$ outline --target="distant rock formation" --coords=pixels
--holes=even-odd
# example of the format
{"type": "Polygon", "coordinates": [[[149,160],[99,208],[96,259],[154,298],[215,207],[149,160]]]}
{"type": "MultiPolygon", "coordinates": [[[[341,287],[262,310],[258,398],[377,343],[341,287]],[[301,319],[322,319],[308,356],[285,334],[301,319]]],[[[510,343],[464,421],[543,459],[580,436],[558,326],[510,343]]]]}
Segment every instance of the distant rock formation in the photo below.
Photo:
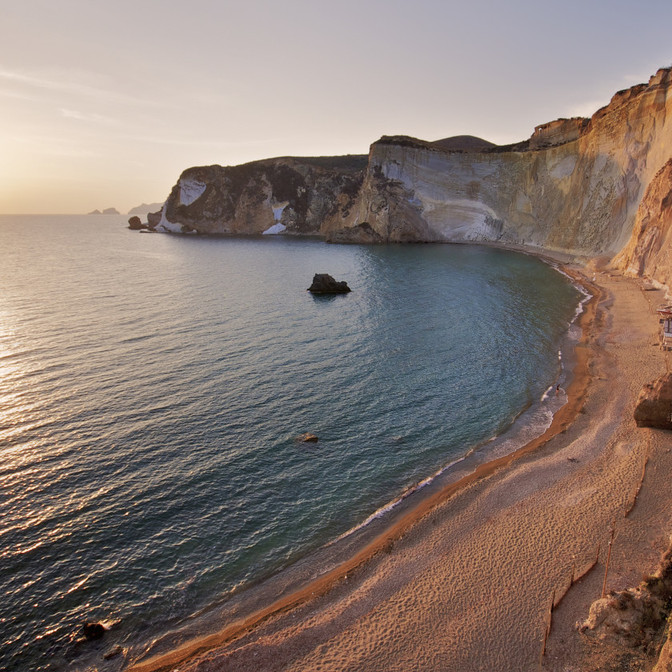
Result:
{"type": "Polygon", "coordinates": [[[97,209],[93,211],[88,213],[90,215],[117,215],[121,214],[119,211],[114,208],[106,208],[108,209],[104,209],[101,213],[101,211],[97,209]]]}
{"type": "Polygon", "coordinates": [[[377,243],[394,242],[488,242],[561,252],[582,257],[606,257],[629,273],[667,284],[672,280],[670,216],[672,169],[665,166],[672,156],[672,88],[670,68],[662,68],[647,82],[616,93],[607,105],[588,118],[560,119],[536,126],[530,139],[503,147],[469,135],[429,142],[404,136],[385,136],[371,145],[368,157],[277,158],[231,167],[211,166],[190,168],[182,174],[166,202],[158,229],[179,232],[184,224],[203,233],[318,235],[331,242],[377,243]]]}
{"type": "Polygon", "coordinates": [[[128,213],[130,215],[146,215],[155,212],[160,211],[163,206],[163,203],[156,203],[146,204],[144,203],[131,209],[128,213]]]}
{"type": "Polygon", "coordinates": [[[468,135],[460,135],[447,138],[429,143],[434,147],[446,151],[481,151],[497,147],[496,144],[474,136],[468,135]]]}
{"type": "Polygon", "coordinates": [[[653,382],[644,386],[637,401],[634,416],[636,422],[639,427],[651,427],[663,429],[672,429],[672,374],[665,374],[653,382]]]}
{"type": "Polygon", "coordinates": [[[308,291],[314,294],[340,294],[349,293],[351,290],[345,281],[336,281],[330,274],[315,274],[311,285],[308,289],[308,291]]]}

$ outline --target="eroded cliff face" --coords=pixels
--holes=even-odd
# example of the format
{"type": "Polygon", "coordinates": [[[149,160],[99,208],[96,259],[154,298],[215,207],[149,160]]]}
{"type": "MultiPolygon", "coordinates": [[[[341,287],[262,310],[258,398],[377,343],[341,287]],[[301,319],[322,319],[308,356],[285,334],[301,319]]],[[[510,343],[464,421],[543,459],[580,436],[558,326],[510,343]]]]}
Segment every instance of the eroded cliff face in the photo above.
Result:
{"type": "Polygon", "coordinates": [[[632,235],[628,243],[613,260],[613,265],[627,275],[637,277],[646,276],[668,287],[672,287],[672,158],[663,167],[654,177],[648,186],[639,207],[632,235]]]}
{"type": "Polygon", "coordinates": [[[346,156],[309,159],[288,158],[270,159],[232,167],[212,166],[191,168],[183,172],[166,202],[159,227],[176,232],[191,230],[211,234],[259,234],[269,231],[302,234],[318,234],[322,226],[347,218],[361,187],[367,162],[366,156],[346,156]]]}
{"type": "Polygon", "coordinates": [[[653,242],[652,222],[665,214],[653,201],[665,190],[665,175],[658,176],[652,202],[638,217],[637,213],[645,191],[672,156],[672,105],[670,68],[659,70],[648,82],[617,93],[608,105],[589,118],[562,119],[537,126],[530,140],[507,147],[493,147],[482,141],[432,143],[405,137],[384,137],[371,146],[369,157],[341,157],[314,159],[274,159],[233,167],[209,166],[184,171],[165,205],[161,224],[168,230],[181,230],[183,225],[207,233],[259,234],[265,231],[320,235],[333,242],[489,241],[568,253],[588,257],[617,255],[634,234],[637,238],[617,260],[629,273],[654,274],[661,283],[671,277],[667,228],[662,227],[653,242]]]}
{"type": "Polygon", "coordinates": [[[358,225],[365,221],[383,240],[490,241],[536,247],[588,256],[613,255],[621,249],[630,236],[644,189],[672,153],[670,70],[660,70],[648,83],[616,94],[609,105],[588,119],[560,120],[539,126],[530,140],[516,146],[466,152],[445,152],[433,145],[408,138],[384,138],[372,145],[367,172],[351,221],[345,222],[339,235],[342,240],[350,228],[356,241],[358,225]]]}

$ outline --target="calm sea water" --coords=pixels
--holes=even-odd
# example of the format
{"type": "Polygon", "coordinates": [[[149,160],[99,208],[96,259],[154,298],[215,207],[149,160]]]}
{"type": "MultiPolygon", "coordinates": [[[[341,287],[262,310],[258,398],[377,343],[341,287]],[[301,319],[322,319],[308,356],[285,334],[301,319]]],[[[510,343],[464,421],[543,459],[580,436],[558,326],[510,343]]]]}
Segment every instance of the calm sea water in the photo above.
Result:
{"type": "Polygon", "coordinates": [[[118,669],[125,664],[125,653],[105,662],[101,654],[119,645],[132,653],[213,601],[275,572],[354,527],[406,489],[506,429],[524,408],[537,403],[559,376],[558,349],[580,297],[568,280],[533,257],[473,246],[330,246],[317,241],[276,238],[226,239],[139,234],[125,229],[125,217],[1,217],[0,233],[0,668],[9,670],[118,669]],[[352,294],[318,299],[305,291],[317,271],[348,281],[352,294]],[[76,644],[82,622],[103,620],[111,627],[102,644],[76,644]],[[319,435],[318,445],[298,444],[294,438],[305,431],[319,435]]]}

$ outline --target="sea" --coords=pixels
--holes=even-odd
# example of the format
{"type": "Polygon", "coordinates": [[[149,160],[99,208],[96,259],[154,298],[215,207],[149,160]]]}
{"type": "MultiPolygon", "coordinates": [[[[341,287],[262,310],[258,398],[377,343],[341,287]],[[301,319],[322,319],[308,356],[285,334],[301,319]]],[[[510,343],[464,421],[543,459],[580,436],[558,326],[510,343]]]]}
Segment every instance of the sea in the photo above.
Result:
{"type": "Polygon", "coordinates": [[[470,454],[486,460],[543,431],[562,402],[583,294],[561,271],[533,256],[476,245],[336,245],[285,236],[219,237],[141,233],[127,229],[124,216],[2,216],[0,221],[0,670],[117,670],[171,642],[171,632],[207,630],[215,609],[222,610],[309,559],[328,556],[333,545],[384,519],[409,495],[463,467],[470,454]],[[328,273],[351,286],[350,294],[326,297],[306,292],[314,273],[328,273]],[[83,642],[81,628],[85,622],[102,622],[108,630],[101,641],[83,642]],[[306,431],[318,436],[317,444],[296,440],[306,431]]]}

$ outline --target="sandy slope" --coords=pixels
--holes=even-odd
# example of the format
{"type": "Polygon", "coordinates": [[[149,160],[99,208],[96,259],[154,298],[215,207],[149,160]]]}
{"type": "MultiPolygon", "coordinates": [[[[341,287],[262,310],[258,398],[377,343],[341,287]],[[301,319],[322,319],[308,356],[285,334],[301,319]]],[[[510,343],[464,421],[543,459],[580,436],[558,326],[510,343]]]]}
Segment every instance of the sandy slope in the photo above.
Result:
{"type": "Polygon", "coordinates": [[[226,644],[183,662],[179,670],[330,671],[503,671],[604,669],[606,652],[574,631],[573,622],[586,616],[589,604],[601,591],[610,525],[615,521],[617,533],[608,584],[611,589],[638,583],[641,573],[652,570],[672,531],[670,433],[636,428],[631,416],[640,387],[666,370],[666,355],[656,347],[658,324],[650,306],[663,300],[660,292],[643,292],[635,282],[602,274],[596,279],[603,291],[595,325],[579,354],[589,354],[588,377],[579,375],[572,395],[578,414],[573,422],[556,425],[557,434],[530,453],[467,485],[418,521],[407,532],[316,599],[270,617],[226,644]],[[563,593],[575,568],[578,573],[593,562],[599,542],[602,548],[598,565],[568,592],[555,614],[546,657],[539,657],[551,596],[563,593]],[[622,513],[629,508],[648,457],[646,475],[636,505],[626,519],[622,513]]]}

